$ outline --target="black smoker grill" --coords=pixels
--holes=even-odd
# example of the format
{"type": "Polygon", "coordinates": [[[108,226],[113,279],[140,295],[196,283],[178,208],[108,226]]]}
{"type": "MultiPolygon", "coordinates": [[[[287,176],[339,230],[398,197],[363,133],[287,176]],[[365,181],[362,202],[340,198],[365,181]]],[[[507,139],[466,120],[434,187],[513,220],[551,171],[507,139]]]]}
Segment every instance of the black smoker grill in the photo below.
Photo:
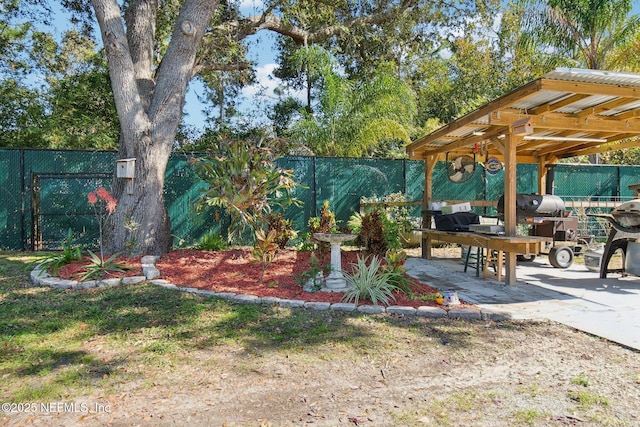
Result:
{"type": "MultiPolygon", "coordinates": [[[[531,225],[528,235],[551,238],[552,242],[548,253],[549,261],[554,268],[567,268],[573,263],[574,253],[579,253],[582,247],[577,244],[578,240],[577,232],[578,226],[578,218],[565,210],[565,203],[560,197],[553,195],[525,194],[516,194],[516,212],[518,223],[531,225]]],[[[504,214],[504,195],[498,201],[497,209],[500,216],[504,214]]],[[[527,258],[518,256],[520,260],[528,260],[527,258]]]]}
{"type": "Polygon", "coordinates": [[[627,248],[629,241],[635,241],[640,238],[640,199],[635,199],[621,204],[612,210],[610,214],[587,214],[589,216],[606,218],[610,222],[611,227],[600,264],[600,278],[605,278],[609,272],[614,272],[626,274],[624,267],[627,248]],[[621,250],[622,254],[622,269],[609,269],[608,266],[611,258],[617,250],[621,250]]]}

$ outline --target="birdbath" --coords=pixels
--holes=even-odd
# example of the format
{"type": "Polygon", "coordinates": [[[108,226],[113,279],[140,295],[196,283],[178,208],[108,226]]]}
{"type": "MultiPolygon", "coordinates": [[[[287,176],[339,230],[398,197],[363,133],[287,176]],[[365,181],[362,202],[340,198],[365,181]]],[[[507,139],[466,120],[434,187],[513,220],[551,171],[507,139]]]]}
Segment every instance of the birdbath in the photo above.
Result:
{"type": "Polygon", "coordinates": [[[342,272],[341,257],[341,243],[354,239],[358,236],[355,234],[329,233],[314,233],[313,237],[320,241],[329,242],[331,246],[331,272],[325,279],[325,286],[322,290],[330,292],[341,292],[345,291],[349,288],[342,272]]]}

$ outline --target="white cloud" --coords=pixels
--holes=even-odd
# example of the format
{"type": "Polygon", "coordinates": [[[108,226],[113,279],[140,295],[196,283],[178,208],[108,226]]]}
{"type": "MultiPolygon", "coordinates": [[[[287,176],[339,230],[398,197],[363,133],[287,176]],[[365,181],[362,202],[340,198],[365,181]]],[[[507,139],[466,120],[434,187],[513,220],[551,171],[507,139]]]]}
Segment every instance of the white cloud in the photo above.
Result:
{"type": "Polygon", "coordinates": [[[261,0],[241,0],[239,6],[240,11],[242,16],[251,16],[256,15],[261,13],[265,8],[264,2],[261,0]]]}
{"type": "Polygon", "coordinates": [[[266,64],[260,65],[255,70],[257,82],[250,86],[245,87],[242,92],[245,97],[250,98],[260,94],[268,96],[274,96],[274,91],[280,83],[280,79],[274,76],[273,77],[273,72],[278,65],[274,63],[270,63],[266,64]]]}
{"type": "MultiPolygon", "coordinates": [[[[267,63],[269,64],[260,65],[255,69],[256,75],[257,83],[246,87],[242,90],[242,95],[249,101],[255,100],[255,98],[260,98],[265,102],[274,102],[278,99],[278,95],[276,95],[275,90],[281,85],[282,81],[273,75],[273,72],[278,65],[274,63],[267,63]]],[[[304,91],[284,91],[281,96],[291,96],[303,102],[306,102],[304,91]]]]}

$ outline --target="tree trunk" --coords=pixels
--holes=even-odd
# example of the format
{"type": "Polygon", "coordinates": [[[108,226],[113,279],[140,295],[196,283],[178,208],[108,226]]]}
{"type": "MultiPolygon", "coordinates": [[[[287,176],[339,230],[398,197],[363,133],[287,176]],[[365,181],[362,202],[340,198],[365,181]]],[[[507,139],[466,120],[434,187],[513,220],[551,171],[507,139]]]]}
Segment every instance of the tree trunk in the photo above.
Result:
{"type": "Polygon", "coordinates": [[[167,144],[161,149],[162,144],[141,144],[136,157],[135,179],[114,178],[113,194],[118,201],[116,211],[108,218],[105,229],[105,247],[108,254],[121,253],[127,255],[135,255],[144,254],[161,255],[171,250],[172,246],[171,226],[167,210],[164,203],[163,192],[165,171],[170,151],[171,144],[167,144]]]}
{"type": "Polygon", "coordinates": [[[134,179],[114,178],[113,195],[118,201],[116,210],[107,220],[104,239],[106,251],[111,254],[118,253],[133,255],[147,254],[160,255],[172,249],[172,240],[170,222],[163,198],[164,175],[182,113],[187,86],[193,75],[196,53],[200,46],[204,32],[218,4],[215,0],[185,0],[178,15],[167,51],[158,67],[154,70],[151,51],[154,39],[157,4],[155,0],[137,0],[130,3],[124,17],[130,33],[126,33],[120,9],[115,0],[91,0],[100,27],[108,61],[112,88],[121,129],[119,159],[135,158],[135,175],[134,179]]]}

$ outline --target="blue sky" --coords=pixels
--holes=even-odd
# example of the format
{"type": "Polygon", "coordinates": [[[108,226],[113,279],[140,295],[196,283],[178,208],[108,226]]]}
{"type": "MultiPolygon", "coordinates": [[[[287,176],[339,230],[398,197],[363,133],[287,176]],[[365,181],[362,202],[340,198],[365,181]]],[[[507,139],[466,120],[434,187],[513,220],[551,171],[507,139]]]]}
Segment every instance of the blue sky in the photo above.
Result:
{"type": "MultiPolygon", "coordinates": [[[[261,102],[270,102],[269,97],[278,85],[278,80],[271,75],[276,65],[275,35],[267,31],[262,31],[257,34],[246,39],[249,44],[249,59],[257,64],[255,71],[258,83],[244,89],[242,93],[243,97],[239,107],[244,111],[251,110],[258,101],[259,92],[264,93],[261,102]]],[[[194,80],[189,88],[186,98],[184,122],[202,130],[206,117],[202,112],[206,106],[199,101],[198,96],[202,94],[202,86],[194,80]]],[[[263,9],[262,0],[241,0],[239,7],[243,16],[252,16],[260,14],[263,9]]]]}
{"type": "MultiPolygon", "coordinates": [[[[248,38],[249,46],[249,59],[257,64],[255,71],[258,83],[242,90],[243,98],[239,107],[244,111],[249,111],[259,103],[274,103],[273,91],[278,85],[278,79],[272,76],[272,72],[276,65],[275,35],[267,31],[262,31],[257,34],[248,38]],[[258,93],[263,89],[260,96],[258,93]]],[[[206,118],[202,111],[206,106],[198,100],[198,95],[202,93],[202,86],[196,82],[192,82],[187,93],[185,108],[185,122],[200,130],[204,128],[206,118]]],[[[244,17],[260,14],[263,9],[262,0],[240,0],[240,10],[244,17]]],[[[59,36],[67,29],[68,16],[61,12],[54,20],[54,25],[50,30],[59,36]]],[[[640,13],[640,0],[632,0],[633,14],[640,13]]],[[[291,95],[301,97],[301,94],[292,93],[291,95]]]]}

